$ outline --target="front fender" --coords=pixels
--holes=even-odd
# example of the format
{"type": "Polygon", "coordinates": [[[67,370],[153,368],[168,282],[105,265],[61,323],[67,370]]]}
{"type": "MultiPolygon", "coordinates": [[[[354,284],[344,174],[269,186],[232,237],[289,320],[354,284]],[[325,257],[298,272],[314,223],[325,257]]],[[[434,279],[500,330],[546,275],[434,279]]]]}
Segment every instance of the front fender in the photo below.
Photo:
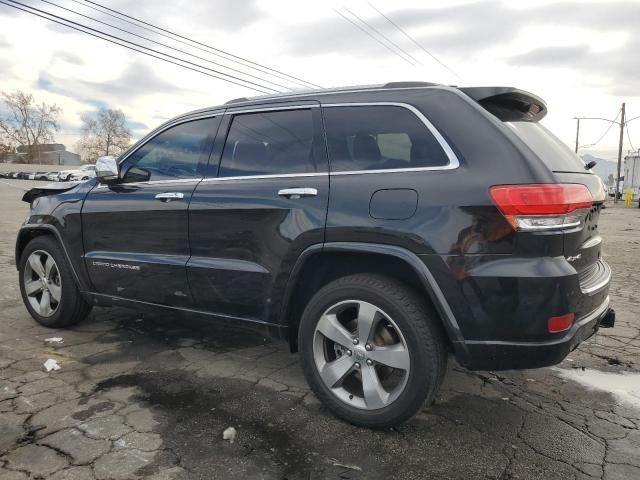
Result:
{"type": "Polygon", "coordinates": [[[47,234],[53,236],[61,245],[78,286],[81,291],[91,291],[91,285],[82,258],[84,254],[81,218],[81,210],[87,194],[96,182],[86,182],[58,191],[48,190],[46,195],[32,199],[29,216],[18,232],[15,247],[15,255],[16,265],[18,265],[23,251],[29,241],[36,236],[47,234]]]}
{"type": "Polygon", "coordinates": [[[57,228],[50,224],[41,224],[39,225],[25,225],[19,230],[16,241],[15,250],[15,254],[16,268],[19,268],[19,264],[22,252],[30,240],[38,236],[45,235],[50,235],[54,237],[62,247],[67,261],[73,273],[76,283],[81,291],[87,291],[87,277],[78,272],[78,262],[74,262],[69,254],[66,244],[57,228]]]}

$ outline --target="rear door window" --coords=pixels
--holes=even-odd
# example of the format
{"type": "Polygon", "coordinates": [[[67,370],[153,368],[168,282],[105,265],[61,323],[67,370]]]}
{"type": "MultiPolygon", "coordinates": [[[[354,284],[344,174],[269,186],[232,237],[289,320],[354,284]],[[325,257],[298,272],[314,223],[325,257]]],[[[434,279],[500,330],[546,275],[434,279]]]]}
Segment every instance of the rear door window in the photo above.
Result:
{"type": "Polygon", "coordinates": [[[565,144],[547,129],[537,122],[519,121],[506,123],[517,135],[546,165],[551,171],[558,172],[572,172],[589,173],[584,167],[584,163],[580,157],[576,154],[565,144]]]}
{"type": "Polygon", "coordinates": [[[274,175],[317,172],[313,149],[314,130],[311,109],[270,111],[242,114],[236,114],[233,118],[225,144],[220,167],[219,176],[224,177],[262,175],[274,175]]]}
{"type": "Polygon", "coordinates": [[[364,106],[324,106],[323,111],[331,168],[334,172],[379,170],[413,168],[440,167],[449,165],[449,158],[441,145],[422,120],[411,111],[401,106],[383,105],[364,106]]]}

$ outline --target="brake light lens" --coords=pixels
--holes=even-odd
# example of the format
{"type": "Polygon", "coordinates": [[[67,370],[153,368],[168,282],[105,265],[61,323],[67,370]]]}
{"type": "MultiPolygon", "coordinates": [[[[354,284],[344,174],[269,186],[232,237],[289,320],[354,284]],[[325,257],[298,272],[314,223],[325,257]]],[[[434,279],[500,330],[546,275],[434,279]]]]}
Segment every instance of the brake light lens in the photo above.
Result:
{"type": "Polygon", "coordinates": [[[548,329],[549,333],[556,333],[564,331],[570,328],[574,321],[575,316],[572,312],[561,316],[550,317],[548,320],[548,329]]]}
{"type": "Polygon", "coordinates": [[[528,184],[524,185],[502,185],[492,186],[489,190],[490,196],[498,208],[514,229],[531,231],[574,228],[580,226],[593,203],[593,198],[588,188],[580,184],[528,184]]]}

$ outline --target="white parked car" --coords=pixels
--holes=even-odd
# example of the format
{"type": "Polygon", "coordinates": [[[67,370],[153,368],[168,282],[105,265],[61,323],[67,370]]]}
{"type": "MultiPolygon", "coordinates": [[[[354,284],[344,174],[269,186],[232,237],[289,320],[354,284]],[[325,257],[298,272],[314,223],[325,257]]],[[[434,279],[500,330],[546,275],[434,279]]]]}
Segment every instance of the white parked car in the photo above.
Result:
{"type": "Polygon", "coordinates": [[[87,180],[91,178],[95,178],[96,174],[96,169],[95,165],[85,165],[80,169],[74,172],[71,176],[71,181],[82,181],[87,180]]]}
{"type": "Polygon", "coordinates": [[[46,175],[47,180],[50,181],[59,181],[59,172],[48,172],[46,175]]]}
{"type": "Polygon", "coordinates": [[[79,168],[72,170],[64,170],[59,172],[58,177],[60,181],[76,181],[87,180],[95,177],[95,165],[84,165],[79,168]]]}

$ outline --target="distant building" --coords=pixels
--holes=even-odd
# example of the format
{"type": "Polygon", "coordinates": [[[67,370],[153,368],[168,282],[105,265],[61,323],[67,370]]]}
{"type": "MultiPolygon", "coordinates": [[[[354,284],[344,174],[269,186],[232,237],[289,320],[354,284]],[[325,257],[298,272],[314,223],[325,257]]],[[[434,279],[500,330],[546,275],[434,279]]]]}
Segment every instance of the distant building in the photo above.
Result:
{"type": "Polygon", "coordinates": [[[30,163],[53,165],[81,165],[81,159],[80,155],[67,151],[63,144],[41,144],[30,147],[20,146],[16,147],[16,155],[21,158],[17,163],[25,163],[25,159],[30,153],[31,159],[30,163]]]}

